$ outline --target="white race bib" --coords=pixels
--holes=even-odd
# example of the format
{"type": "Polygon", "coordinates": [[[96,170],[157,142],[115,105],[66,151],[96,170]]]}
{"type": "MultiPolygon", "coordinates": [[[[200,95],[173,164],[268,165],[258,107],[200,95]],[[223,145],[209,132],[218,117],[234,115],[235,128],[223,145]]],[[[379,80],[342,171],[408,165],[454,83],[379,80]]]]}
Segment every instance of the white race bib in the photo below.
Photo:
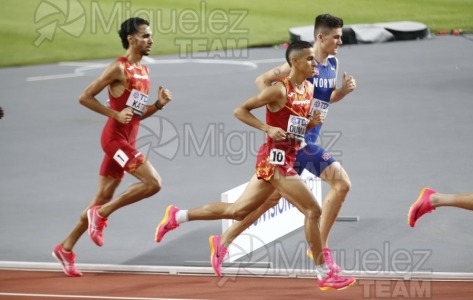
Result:
{"type": "Polygon", "coordinates": [[[299,141],[304,141],[304,137],[306,132],[307,125],[309,121],[308,119],[303,117],[292,115],[291,114],[288,121],[287,130],[286,130],[288,135],[290,134],[294,136],[294,140],[295,139],[299,141]]]}
{"type": "Polygon", "coordinates": [[[137,90],[133,89],[130,93],[130,94],[127,100],[126,105],[128,107],[132,107],[133,109],[133,113],[137,115],[142,116],[144,112],[148,99],[148,95],[141,92],[137,90]]]}
{"type": "Polygon", "coordinates": [[[309,115],[311,116],[314,114],[314,110],[321,112],[323,118],[326,118],[327,112],[328,114],[329,102],[324,101],[314,98],[314,100],[310,109],[309,115]]]}
{"type": "Polygon", "coordinates": [[[120,149],[118,149],[114,155],[113,158],[123,169],[130,158],[120,149]]]}
{"type": "Polygon", "coordinates": [[[285,163],[285,153],[284,151],[279,149],[274,148],[270,150],[270,152],[269,163],[275,165],[284,165],[285,163]]]}

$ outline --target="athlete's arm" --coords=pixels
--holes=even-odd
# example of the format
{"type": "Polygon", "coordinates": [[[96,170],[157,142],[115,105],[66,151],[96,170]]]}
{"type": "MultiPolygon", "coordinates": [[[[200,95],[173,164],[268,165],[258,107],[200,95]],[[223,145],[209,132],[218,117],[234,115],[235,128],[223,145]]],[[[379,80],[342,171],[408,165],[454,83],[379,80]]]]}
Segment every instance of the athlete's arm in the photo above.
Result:
{"type": "MultiPolygon", "coordinates": [[[[324,121],[323,115],[320,111],[316,110],[315,109],[312,116],[309,115],[309,122],[307,125],[307,130],[309,130],[312,128],[322,124],[324,121]]],[[[312,83],[308,83],[309,91],[312,96],[314,91],[314,86],[312,83]]],[[[313,105],[313,102],[310,104],[313,105]]],[[[314,99],[311,100],[314,101],[314,99]]]]}
{"type": "Polygon", "coordinates": [[[133,114],[131,108],[126,108],[120,112],[111,109],[107,107],[102,104],[96,99],[96,95],[100,93],[103,89],[112,84],[120,81],[124,75],[124,72],[121,66],[117,61],[108,66],[105,70],[100,76],[87,86],[85,90],[81,94],[79,98],[79,102],[86,107],[102,115],[116,119],[119,123],[127,123],[128,118],[130,118],[133,114]]]}
{"type": "Polygon", "coordinates": [[[282,65],[274,68],[262,74],[256,78],[255,83],[257,87],[261,90],[265,89],[265,88],[270,86],[276,81],[284,78],[288,76],[290,72],[291,69],[288,63],[286,63],[282,65]]]}
{"type": "MultiPolygon", "coordinates": [[[[339,101],[343,99],[344,97],[356,89],[356,82],[352,75],[347,78],[346,72],[343,73],[342,83],[342,87],[340,88],[335,88],[335,89],[332,93],[330,99],[330,103],[334,103],[339,101]]],[[[339,63],[337,58],[336,57],[337,63],[337,70],[336,70],[338,78],[338,75],[339,63]]]]}
{"type": "Polygon", "coordinates": [[[280,109],[285,105],[286,99],[286,92],[285,87],[281,84],[276,84],[265,89],[258,95],[250,98],[244,102],[234,110],[234,116],[238,118],[241,121],[248,125],[265,132],[273,139],[280,139],[285,137],[286,135],[285,131],[280,128],[270,126],[256,118],[251,112],[254,109],[266,106],[272,111],[276,111],[280,109]]]}
{"type": "Polygon", "coordinates": [[[162,86],[158,86],[158,99],[154,104],[148,105],[147,104],[146,109],[142,117],[142,119],[144,119],[152,115],[158,111],[159,110],[163,109],[172,99],[172,95],[170,91],[162,86]]]}
{"type": "Polygon", "coordinates": [[[322,113],[319,111],[315,111],[313,116],[310,119],[308,124],[307,125],[307,130],[313,129],[312,128],[320,125],[324,122],[324,118],[322,113]]]}

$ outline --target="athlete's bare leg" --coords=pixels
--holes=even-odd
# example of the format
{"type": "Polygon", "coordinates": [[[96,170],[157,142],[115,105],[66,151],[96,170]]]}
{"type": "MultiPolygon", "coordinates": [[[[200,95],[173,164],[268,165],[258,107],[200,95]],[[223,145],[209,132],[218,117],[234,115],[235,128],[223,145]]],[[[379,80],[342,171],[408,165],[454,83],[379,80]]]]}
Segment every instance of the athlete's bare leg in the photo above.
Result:
{"type": "Polygon", "coordinates": [[[98,212],[99,215],[106,218],[115,211],[120,208],[129,205],[156,194],[161,189],[162,183],[160,175],[158,173],[148,160],[144,160],[146,161],[132,173],[130,173],[140,181],[130,186],[121,194],[112,200],[101,206],[98,212]]]}
{"type": "MultiPolygon", "coordinates": [[[[348,175],[339,162],[334,162],[322,172],[321,178],[330,185],[330,189],[327,193],[325,199],[324,198],[320,225],[320,229],[323,248],[327,247],[329,234],[349,190],[351,185],[348,175]]],[[[241,221],[233,223],[222,236],[222,245],[227,246],[231,244],[236,237],[252,224],[266,211],[278,203],[281,196],[276,190],[263,204],[241,221]]]]}
{"type": "Polygon", "coordinates": [[[81,214],[79,219],[75,226],[62,243],[63,249],[67,251],[71,251],[76,243],[88,228],[87,210],[92,207],[98,205],[103,205],[111,200],[117,187],[118,187],[121,181],[120,179],[116,179],[99,176],[98,184],[98,188],[97,192],[95,196],[89,204],[81,214]]]}
{"type": "Polygon", "coordinates": [[[269,182],[280,192],[282,196],[299,209],[305,218],[304,223],[304,229],[307,242],[314,256],[314,261],[316,265],[321,265],[325,263],[322,253],[322,243],[319,225],[321,210],[315,198],[299,176],[283,176],[277,168],[274,175],[269,182]]]}
{"type": "Polygon", "coordinates": [[[322,208],[322,214],[320,223],[320,227],[322,243],[324,248],[328,247],[328,238],[332,227],[335,222],[342,205],[351,186],[351,184],[348,175],[339,162],[334,162],[323,171],[320,178],[330,185],[330,188],[323,201],[322,208]]]}
{"type": "Polygon", "coordinates": [[[277,204],[281,197],[280,193],[276,189],[263,204],[246,216],[243,220],[235,222],[221,235],[221,242],[223,246],[227,247],[247,228],[252,224],[264,213],[270,208],[277,204]]]}
{"type": "Polygon", "coordinates": [[[79,239],[84,233],[88,227],[87,210],[93,206],[100,205],[99,214],[103,217],[107,217],[114,211],[120,208],[156,194],[161,189],[161,179],[159,175],[147,159],[132,175],[141,181],[134,184],[116,198],[112,200],[115,191],[121,182],[121,179],[117,179],[99,176],[98,190],[95,196],[83,212],[75,226],[62,243],[63,250],[71,251],[79,239]]]}
{"type": "Polygon", "coordinates": [[[256,175],[253,175],[244,191],[235,203],[211,202],[201,207],[189,209],[188,212],[188,217],[189,221],[200,220],[206,220],[229,219],[241,220],[256,209],[265,202],[265,201],[274,191],[274,187],[270,184],[262,180],[257,179],[256,175]]]}
{"type": "Polygon", "coordinates": [[[445,194],[435,193],[430,196],[430,201],[433,207],[449,206],[461,208],[469,210],[473,210],[473,194],[445,194]]]}

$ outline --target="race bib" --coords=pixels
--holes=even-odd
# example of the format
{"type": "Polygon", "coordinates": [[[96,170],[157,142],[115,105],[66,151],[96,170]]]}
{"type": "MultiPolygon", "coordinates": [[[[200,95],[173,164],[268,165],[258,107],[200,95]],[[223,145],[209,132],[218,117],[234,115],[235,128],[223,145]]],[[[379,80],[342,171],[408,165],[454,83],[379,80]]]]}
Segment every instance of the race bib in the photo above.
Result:
{"type": "Polygon", "coordinates": [[[324,101],[314,98],[314,100],[310,109],[309,115],[312,117],[315,111],[316,110],[320,112],[321,112],[323,118],[325,118],[327,114],[329,106],[329,102],[324,101]]]}
{"type": "Polygon", "coordinates": [[[113,158],[123,169],[130,158],[125,154],[125,152],[120,149],[118,149],[114,155],[113,158]]]}
{"type": "Polygon", "coordinates": [[[289,134],[293,135],[294,139],[298,140],[299,141],[304,141],[304,137],[306,132],[307,125],[309,121],[308,119],[303,117],[292,115],[289,118],[287,128],[287,132],[288,136],[289,134]]]}
{"type": "Polygon", "coordinates": [[[148,99],[148,95],[141,92],[137,90],[133,89],[130,93],[130,94],[127,100],[126,105],[128,107],[132,107],[133,109],[133,113],[137,115],[142,116],[144,112],[148,99]]]}
{"type": "Polygon", "coordinates": [[[275,165],[284,165],[285,163],[285,153],[283,150],[274,148],[270,150],[270,152],[269,163],[275,165]]]}

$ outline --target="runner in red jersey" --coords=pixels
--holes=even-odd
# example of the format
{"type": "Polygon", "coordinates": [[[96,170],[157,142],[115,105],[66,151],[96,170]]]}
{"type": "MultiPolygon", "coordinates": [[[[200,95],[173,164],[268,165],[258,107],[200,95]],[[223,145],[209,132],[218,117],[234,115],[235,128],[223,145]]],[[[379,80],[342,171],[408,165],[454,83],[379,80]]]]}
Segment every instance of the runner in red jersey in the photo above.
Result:
{"type": "Polygon", "coordinates": [[[66,275],[74,277],[83,275],[74,266],[75,255],[72,250],[75,244],[86,230],[94,243],[99,246],[103,246],[103,230],[107,223],[108,216],[118,209],[156,194],[161,188],[161,179],[158,173],[151,164],[135,147],[140,121],[162,109],[172,98],[171,93],[160,85],[158,92],[158,100],[149,105],[148,96],[150,81],[147,67],[141,64],[142,57],[149,54],[153,43],[152,34],[148,21],[140,18],[130,18],[121,24],[119,35],[126,52],[124,56],[120,57],[114,62],[96,79],[83,91],[79,99],[80,103],[90,109],[108,118],[102,133],[101,142],[105,155],[101,166],[97,193],[80,217],[75,226],[62,243],[58,244],[53,251],[53,255],[61,264],[66,275]],[[112,197],[126,171],[140,181],[130,186],[120,196],[112,197]],[[95,97],[108,86],[110,103],[109,107],[101,104],[95,97]]]}
{"type": "MultiPolygon", "coordinates": [[[[314,254],[315,269],[318,277],[318,284],[321,289],[340,289],[351,285],[355,282],[353,278],[345,278],[337,275],[329,270],[322,254],[322,243],[319,228],[321,210],[315,198],[299,176],[293,169],[296,152],[304,138],[306,129],[321,124],[323,118],[320,113],[315,113],[313,118],[309,114],[313,90],[313,86],[305,81],[314,74],[315,68],[314,50],[312,44],[304,41],[299,41],[290,44],[286,52],[286,59],[291,66],[291,72],[285,80],[263,90],[259,95],[252,97],[235,109],[234,115],[243,122],[268,134],[267,141],[260,149],[257,160],[256,171],[248,183],[242,194],[235,203],[212,202],[200,207],[187,210],[181,210],[172,205],[168,206],[164,216],[157,228],[155,239],[159,243],[166,233],[187,221],[202,220],[230,219],[241,220],[261,206],[272,193],[276,190],[292,204],[299,209],[305,218],[305,235],[310,248],[314,254]],[[266,106],[267,111],[265,123],[252,115],[251,110],[266,106]]],[[[216,274],[220,276],[222,263],[228,250],[221,243],[219,235],[209,237],[211,263],[216,274]]]]}
{"type": "MultiPolygon", "coordinates": [[[[330,269],[336,273],[340,273],[342,269],[335,261],[328,243],[330,233],[351,186],[348,174],[340,163],[316,142],[318,138],[322,125],[310,129],[306,134],[306,146],[300,149],[296,157],[295,168],[300,175],[305,169],[322,180],[330,186],[322,202],[322,213],[320,225],[324,255],[330,269]]],[[[314,108],[321,111],[326,116],[329,106],[340,101],[356,89],[357,84],[355,78],[344,73],[341,88],[336,85],[339,62],[335,56],[341,44],[343,20],[335,16],[327,14],[322,14],[315,17],[314,32],[314,44],[315,58],[317,62],[317,73],[308,80],[314,84],[314,108]]],[[[281,196],[276,191],[268,200],[255,211],[240,222],[234,222],[231,226],[222,236],[222,244],[227,246],[231,244],[233,240],[260,217],[263,213],[280,202],[281,196]]],[[[287,62],[258,76],[255,83],[261,91],[290,74],[291,68],[287,62]]],[[[311,259],[314,258],[309,248],[307,254],[311,259]]]]}
{"type": "Polygon", "coordinates": [[[266,121],[268,125],[280,128],[286,128],[286,131],[290,138],[281,140],[274,140],[268,135],[266,143],[261,146],[258,153],[256,165],[256,174],[258,178],[266,181],[270,180],[273,175],[276,167],[282,175],[293,176],[298,174],[293,168],[296,154],[300,147],[300,143],[303,141],[308,121],[306,117],[309,113],[312,97],[311,93],[312,89],[307,81],[303,81],[303,93],[298,93],[288,78],[286,78],[280,82],[284,87],[287,92],[287,99],[284,107],[277,111],[273,112],[268,108],[266,111],[266,121]]]}
{"type": "Polygon", "coordinates": [[[127,107],[132,107],[134,112],[129,123],[123,124],[113,118],[109,118],[103,130],[101,138],[101,142],[105,155],[100,171],[100,176],[110,177],[120,179],[123,177],[125,171],[132,173],[145,161],[144,157],[135,147],[140,121],[144,111],[143,110],[147,102],[150,82],[148,68],[142,64],[140,69],[132,65],[126,57],[121,57],[116,60],[124,71],[127,85],[123,93],[117,97],[113,95],[111,89],[109,89],[110,109],[117,111],[121,111],[127,107]]]}

